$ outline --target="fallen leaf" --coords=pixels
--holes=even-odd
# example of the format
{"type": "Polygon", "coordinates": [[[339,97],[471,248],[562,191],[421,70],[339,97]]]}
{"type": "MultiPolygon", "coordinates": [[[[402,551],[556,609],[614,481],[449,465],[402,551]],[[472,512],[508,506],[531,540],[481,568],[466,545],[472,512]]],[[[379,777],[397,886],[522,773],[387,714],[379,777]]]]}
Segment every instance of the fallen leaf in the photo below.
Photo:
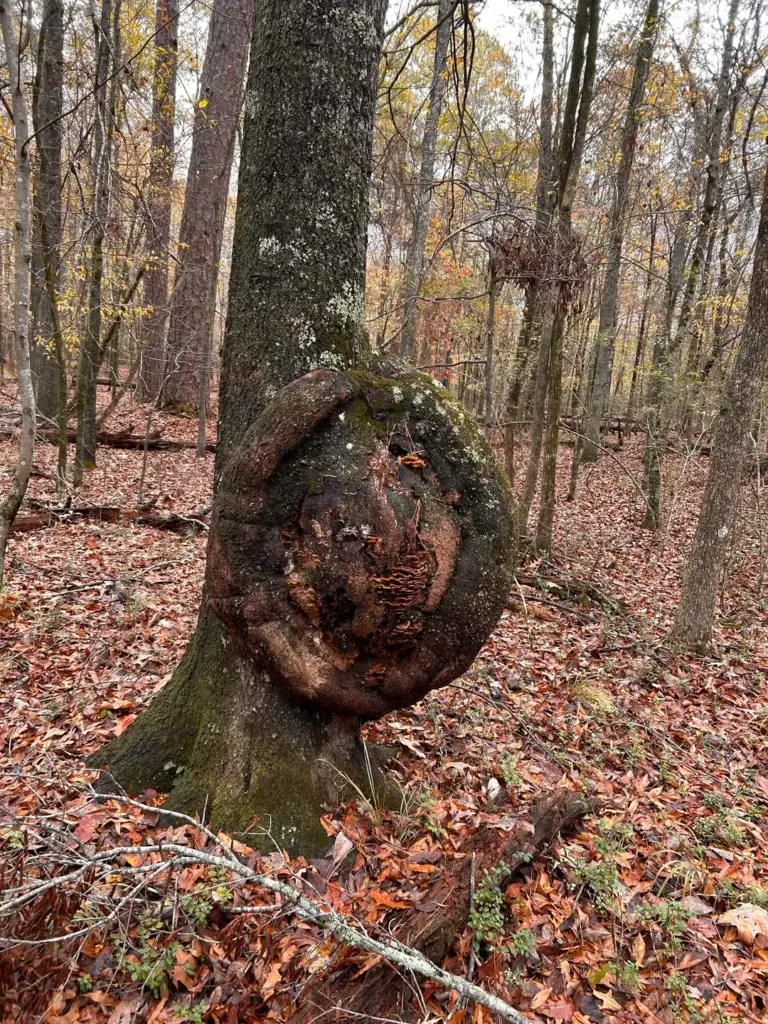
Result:
{"type": "Polygon", "coordinates": [[[758,934],[768,938],[768,912],[763,908],[751,903],[746,903],[721,915],[718,919],[718,923],[732,926],[736,928],[740,941],[752,945],[756,942],[758,934]]]}

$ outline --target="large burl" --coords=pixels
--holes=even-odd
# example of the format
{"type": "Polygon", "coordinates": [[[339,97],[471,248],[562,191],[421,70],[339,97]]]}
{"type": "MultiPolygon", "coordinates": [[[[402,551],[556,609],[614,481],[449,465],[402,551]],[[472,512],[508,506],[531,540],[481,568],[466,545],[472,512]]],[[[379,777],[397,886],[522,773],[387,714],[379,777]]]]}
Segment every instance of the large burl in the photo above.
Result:
{"type": "Polygon", "coordinates": [[[399,372],[397,379],[365,373],[319,370],[288,384],[245,435],[223,472],[213,514],[206,581],[210,605],[232,634],[294,702],[369,719],[411,703],[465,671],[496,622],[509,592],[512,543],[509,488],[488,446],[469,417],[446,391],[421,374],[399,372]]]}

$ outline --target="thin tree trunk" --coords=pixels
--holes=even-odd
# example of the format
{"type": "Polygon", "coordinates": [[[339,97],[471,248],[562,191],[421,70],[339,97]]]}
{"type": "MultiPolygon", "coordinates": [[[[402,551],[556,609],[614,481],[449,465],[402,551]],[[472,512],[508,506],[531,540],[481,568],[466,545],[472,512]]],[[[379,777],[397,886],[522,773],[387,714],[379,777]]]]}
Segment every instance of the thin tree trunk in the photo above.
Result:
{"type": "MultiPolygon", "coordinates": [[[[551,219],[551,188],[553,168],[554,59],[554,16],[551,4],[545,2],[543,13],[541,118],[539,133],[539,149],[536,190],[536,226],[542,231],[549,226],[551,219]]],[[[505,448],[505,464],[510,483],[515,480],[515,451],[521,394],[528,375],[531,358],[535,345],[541,334],[542,290],[538,282],[532,281],[526,289],[524,318],[513,365],[513,373],[509,388],[506,407],[505,448]]]]}
{"type": "MultiPolygon", "coordinates": [[[[166,357],[163,379],[161,405],[189,413],[196,413],[206,352],[211,348],[210,330],[229,192],[229,184],[238,122],[240,114],[255,0],[213,0],[208,41],[195,114],[193,142],[180,227],[176,276],[171,299],[166,357]]],[[[296,252],[297,273],[302,255],[296,252]]],[[[287,149],[282,159],[291,160],[287,149]]],[[[269,246],[269,236],[265,236],[264,244],[269,246]]]]}
{"type": "Polygon", "coordinates": [[[635,413],[635,403],[641,366],[644,360],[653,284],[656,234],[657,226],[657,215],[653,214],[651,218],[651,230],[649,244],[649,257],[644,286],[643,304],[634,358],[626,416],[628,430],[631,436],[635,413]]]}
{"type": "Polygon", "coordinates": [[[621,144],[621,155],[615,183],[615,196],[609,222],[609,243],[606,274],[601,301],[594,377],[587,403],[581,450],[582,461],[594,462],[597,457],[602,422],[607,407],[611,376],[611,368],[618,326],[619,296],[624,238],[630,195],[630,186],[639,129],[639,116],[649,72],[658,22],[659,0],[649,0],[636,56],[632,82],[624,122],[621,144]]]}
{"type": "Polygon", "coordinates": [[[38,415],[50,420],[55,417],[59,404],[60,361],[57,357],[58,343],[54,333],[54,320],[59,314],[52,309],[58,290],[62,228],[62,129],[64,53],[64,0],[45,0],[39,37],[36,76],[33,94],[32,113],[36,136],[37,164],[34,187],[35,221],[33,225],[32,280],[34,321],[31,342],[31,357],[38,415]],[[46,261],[51,266],[54,291],[47,285],[46,261]],[[47,240],[43,241],[43,221],[47,240]]]}
{"type": "Polygon", "coordinates": [[[403,318],[399,346],[401,357],[411,359],[413,354],[418,310],[418,299],[421,288],[424,268],[424,258],[430,206],[432,199],[438,128],[447,82],[447,62],[448,48],[453,30],[453,13],[457,5],[456,0],[439,0],[437,10],[437,22],[433,69],[421,145],[421,161],[418,181],[415,189],[413,218],[403,283],[403,318]]]}
{"type": "Polygon", "coordinates": [[[157,0],[151,146],[147,201],[147,251],[150,261],[145,278],[144,301],[147,311],[143,324],[142,361],[137,383],[137,399],[154,401],[159,394],[163,379],[165,352],[165,339],[168,311],[169,252],[173,178],[175,159],[175,101],[177,68],[179,0],[157,0]]]}
{"type": "Polygon", "coordinates": [[[77,435],[73,483],[78,487],[82,484],[84,470],[96,466],[96,381],[103,358],[102,335],[102,292],[105,257],[104,251],[110,196],[112,151],[118,82],[117,74],[108,82],[110,70],[119,65],[121,0],[102,0],[100,23],[94,26],[97,44],[93,158],[94,174],[94,192],[90,234],[91,251],[88,281],[88,308],[85,333],[82,344],[76,389],[77,435]]]}
{"type": "Polygon", "coordinates": [[[15,215],[14,248],[15,273],[14,290],[14,332],[22,416],[18,457],[10,488],[0,507],[0,591],[3,587],[6,550],[10,531],[26,492],[33,464],[36,422],[35,400],[30,361],[30,341],[31,201],[31,171],[28,141],[30,134],[29,116],[22,83],[20,62],[21,39],[9,0],[0,0],[0,22],[11,94],[15,145],[15,215]]]}
{"type": "MultiPolygon", "coordinates": [[[[572,231],[572,210],[581,168],[595,81],[600,14],[599,0],[584,0],[577,9],[577,24],[580,12],[586,21],[586,44],[583,63],[583,78],[574,79],[575,55],[564,119],[557,201],[557,228],[556,245],[564,247],[570,242],[572,231]],[[574,116],[578,100],[578,113],[574,116]]],[[[563,341],[565,311],[558,285],[555,316],[550,344],[548,392],[545,457],[542,471],[541,496],[537,529],[537,547],[549,555],[551,548],[556,498],[556,476],[562,389],[563,341]]]]}
{"type": "Polygon", "coordinates": [[[686,572],[674,630],[675,639],[685,646],[701,650],[707,647],[711,639],[721,575],[734,527],[744,464],[754,420],[758,410],[761,386],[768,371],[768,215],[768,172],[765,179],[761,214],[749,297],[742,337],[735,363],[725,389],[715,433],[707,478],[696,532],[686,572]]]}
{"type": "Polygon", "coordinates": [[[683,352],[689,340],[699,277],[706,258],[712,220],[716,212],[721,174],[721,152],[724,122],[729,103],[730,80],[736,56],[734,43],[740,0],[730,0],[725,40],[713,111],[707,156],[705,187],[694,249],[686,278],[686,283],[676,333],[671,343],[670,358],[683,352]]]}
{"type": "Polygon", "coordinates": [[[485,398],[485,429],[487,434],[490,439],[493,431],[493,370],[495,331],[495,316],[498,285],[498,261],[492,249],[489,254],[489,293],[486,331],[485,398]]]}

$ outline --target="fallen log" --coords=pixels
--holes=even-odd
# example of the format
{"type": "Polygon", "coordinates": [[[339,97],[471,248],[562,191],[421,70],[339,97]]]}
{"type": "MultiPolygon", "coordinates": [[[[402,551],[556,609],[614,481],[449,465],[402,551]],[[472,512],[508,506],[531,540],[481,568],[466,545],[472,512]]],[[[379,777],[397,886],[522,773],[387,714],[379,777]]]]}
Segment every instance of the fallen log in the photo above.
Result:
{"type": "MultiPolygon", "coordinates": [[[[488,870],[499,871],[497,882],[503,889],[515,872],[549,847],[560,833],[572,828],[586,813],[594,811],[597,806],[571,790],[560,789],[535,803],[527,814],[501,840],[497,830],[492,828],[470,836],[416,908],[391,917],[386,924],[389,938],[417,950],[439,965],[467,926],[470,915],[473,876],[480,882],[488,870]]],[[[312,983],[302,992],[299,1005],[291,1018],[291,1024],[307,1024],[321,1018],[325,1022],[355,1019],[413,1020],[413,990],[388,962],[378,963],[361,974],[361,957],[346,958],[341,968],[321,976],[316,974],[312,983]]]]}
{"type": "MultiPolygon", "coordinates": [[[[194,441],[179,441],[163,438],[160,432],[153,432],[145,436],[135,434],[128,432],[110,432],[101,430],[97,434],[97,445],[126,450],[176,452],[184,450],[195,450],[197,446],[194,441]]],[[[59,435],[58,430],[51,428],[38,428],[36,435],[38,439],[54,444],[58,444],[59,435]]],[[[68,443],[76,443],[76,434],[74,430],[69,430],[67,436],[68,443]]],[[[216,453],[216,444],[211,442],[206,444],[205,449],[207,453],[216,453]]],[[[6,437],[15,435],[13,430],[3,430],[0,435],[6,437]]]]}
{"type": "Polygon", "coordinates": [[[112,506],[83,506],[77,507],[39,510],[28,514],[17,516],[11,528],[11,534],[31,532],[61,524],[69,524],[82,520],[109,522],[123,522],[152,527],[185,535],[198,533],[208,529],[208,523],[204,520],[209,510],[203,510],[189,514],[169,513],[165,514],[153,511],[112,506]]]}

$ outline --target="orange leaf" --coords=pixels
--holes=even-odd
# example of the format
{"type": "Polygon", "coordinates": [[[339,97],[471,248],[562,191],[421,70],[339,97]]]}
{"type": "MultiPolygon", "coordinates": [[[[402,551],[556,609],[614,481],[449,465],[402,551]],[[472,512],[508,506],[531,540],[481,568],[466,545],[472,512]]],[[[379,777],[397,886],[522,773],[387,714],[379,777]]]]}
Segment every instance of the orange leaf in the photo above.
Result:
{"type": "Polygon", "coordinates": [[[377,905],[384,906],[391,909],[408,909],[410,905],[409,903],[396,900],[386,893],[379,889],[373,889],[370,894],[377,905]]]}

